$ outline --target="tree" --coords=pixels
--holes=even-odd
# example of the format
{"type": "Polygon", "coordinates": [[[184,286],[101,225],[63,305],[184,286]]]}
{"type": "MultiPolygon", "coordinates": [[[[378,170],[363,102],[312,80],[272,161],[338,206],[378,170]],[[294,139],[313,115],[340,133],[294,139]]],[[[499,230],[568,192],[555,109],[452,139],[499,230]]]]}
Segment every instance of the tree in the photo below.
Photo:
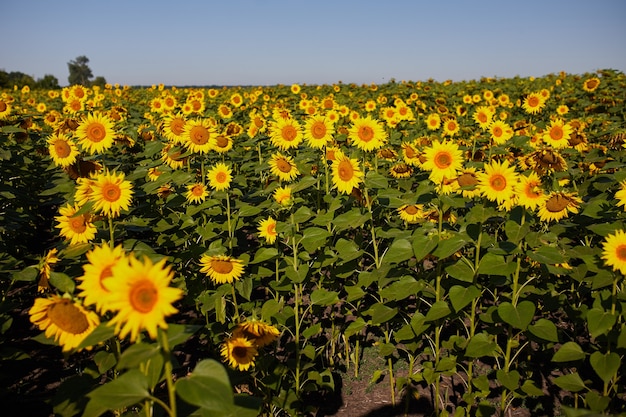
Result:
{"type": "Polygon", "coordinates": [[[70,85],[80,84],[86,86],[88,86],[93,75],[92,71],[88,65],[89,61],[88,57],[84,56],[78,56],[76,59],[69,62],[68,63],[69,74],[68,79],[70,85]]]}
{"type": "Polygon", "coordinates": [[[104,88],[107,83],[105,78],[102,76],[98,76],[93,80],[92,85],[93,86],[98,86],[102,88],[104,88]]]}
{"type": "Polygon", "coordinates": [[[36,86],[37,88],[46,89],[56,89],[60,88],[58,80],[55,76],[49,74],[45,74],[43,78],[37,80],[36,82],[36,86]]]}

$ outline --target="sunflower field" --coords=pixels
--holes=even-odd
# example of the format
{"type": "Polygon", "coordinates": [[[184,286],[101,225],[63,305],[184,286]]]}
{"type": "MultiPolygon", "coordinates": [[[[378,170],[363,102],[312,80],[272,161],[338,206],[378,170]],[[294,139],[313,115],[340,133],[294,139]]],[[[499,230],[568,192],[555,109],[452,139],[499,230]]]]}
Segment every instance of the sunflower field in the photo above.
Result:
{"type": "Polygon", "coordinates": [[[2,403],[23,407],[36,400],[58,416],[323,416],[323,403],[341,389],[341,378],[360,376],[388,388],[389,402],[407,410],[416,397],[429,398],[428,416],[502,416],[517,407],[536,415],[618,415],[626,413],[626,227],[626,75],[615,70],[578,75],[559,73],[537,78],[483,79],[465,82],[395,82],[379,85],[347,84],[197,88],[108,86],[101,88],[76,85],[50,91],[16,87],[0,95],[0,335],[2,403]],[[363,376],[362,362],[364,352],[375,352],[385,365],[363,376]],[[51,389],[33,385],[34,374],[19,369],[46,372],[51,389]]]}

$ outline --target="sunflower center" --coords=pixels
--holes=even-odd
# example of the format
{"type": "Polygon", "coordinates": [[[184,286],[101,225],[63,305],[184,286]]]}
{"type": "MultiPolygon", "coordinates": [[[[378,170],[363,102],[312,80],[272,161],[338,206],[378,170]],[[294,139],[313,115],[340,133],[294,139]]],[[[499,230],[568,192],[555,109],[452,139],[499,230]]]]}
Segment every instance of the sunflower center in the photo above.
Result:
{"type": "Polygon", "coordinates": [[[464,173],[457,177],[457,181],[460,187],[471,186],[475,186],[478,182],[476,176],[471,173],[464,173]]]}
{"type": "Polygon", "coordinates": [[[493,136],[498,137],[502,136],[503,131],[502,130],[499,126],[497,126],[493,128],[492,132],[493,136]]]}
{"type": "Polygon", "coordinates": [[[0,112],[5,112],[8,107],[7,105],[4,101],[0,101],[0,112]]]}
{"type": "Polygon", "coordinates": [[[558,194],[549,198],[546,204],[546,209],[551,212],[554,213],[560,212],[568,207],[570,200],[566,197],[560,194],[558,194]]]}
{"type": "Polygon", "coordinates": [[[408,145],[405,149],[404,147],[405,153],[405,154],[409,159],[413,158],[417,156],[417,154],[413,148],[409,146],[408,145]]]}
{"type": "Polygon", "coordinates": [[[121,189],[115,184],[107,184],[103,187],[102,194],[104,199],[110,202],[113,202],[118,201],[121,195],[121,189]]]}
{"type": "Polygon", "coordinates": [[[622,244],[623,245],[620,245],[616,248],[615,253],[617,257],[620,261],[626,261],[626,245],[622,244]]]}
{"type": "Polygon", "coordinates": [[[70,219],[69,224],[73,232],[77,233],[81,233],[85,232],[86,228],[86,224],[85,219],[83,215],[78,215],[80,216],[73,217],[70,219]]]}
{"type": "Polygon", "coordinates": [[[192,108],[195,111],[199,111],[202,107],[202,103],[198,100],[194,100],[191,102],[192,108]]]}
{"type": "Polygon", "coordinates": [[[367,142],[371,141],[374,137],[374,130],[369,126],[363,126],[359,128],[358,132],[358,136],[362,141],[367,142]]]}
{"type": "Polygon", "coordinates": [[[354,175],[354,169],[349,161],[342,161],[339,163],[338,172],[339,178],[343,181],[351,181],[354,175]]]}
{"type": "Polygon", "coordinates": [[[211,266],[216,273],[225,274],[226,274],[230,273],[233,269],[233,264],[228,260],[214,260],[211,262],[211,266]]]}
{"type": "Polygon", "coordinates": [[[215,178],[218,183],[225,183],[227,180],[227,176],[226,172],[221,171],[219,172],[218,172],[215,178]]]}
{"type": "Polygon", "coordinates": [[[480,123],[486,123],[488,119],[486,114],[481,112],[481,113],[478,114],[477,119],[478,119],[480,123]]]}
{"type": "Polygon", "coordinates": [[[104,139],[106,135],[106,131],[104,126],[100,123],[95,122],[90,124],[87,128],[86,132],[88,137],[90,141],[98,143],[104,139]]]}
{"type": "Polygon", "coordinates": [[[201,126],[194,126],[191,130],[190,134],[190,138],[193,143],[197,145],[204,145],[208,142],[209,138],[209,132],[205,127],[201,126]]]}
{"type": "Polygon", "coordinates": [[[152,310],[158,299],[158,292],[153,283],[147,279],[144,279],[134,284],[130,291],[129,301],[133,309],[141,313],[148,313],[152,310]]]}
{"type": "Polygon", "coordinates": [[[263,125],[263,120],[259,117],[255,117],[254,120],[254,125],[259,128],[261,128],[263,125]]]}
{"type": "Polygon", "coordinates": [[[564,135],[563,130],[560,126],[555,126],[551,128],[550,133],[550,137],[554,140],[558,140],[562,139],[564,135]]]}
{"type": "Polygon", "coordinates": [[[410,215],[414,215],[418,213],[418,208],[414,205],[409,205],[404,209],[405,213],[409,214],[410,215]]]}
{"type": "Polygon", "coordinates": [[[58,328],[67,333],[70,333],[76,335],[83,333],[89,328],[89,324],[85,314],[68,299],[64,299],[50,306],[48,310],[48,317],[58,328]]]}
{"type": "Polygon", "coordinates": [[[71,148],[68,143],[64,140],[58,140],[54,142],[54,147],[56,155],[60,158],[64,158],[68,157],[71,153],[71,148]]]}
{"type": "Polygon", "coordinates": [[[528,100],[528,105],[531,107],[537,107],[539,104],[539,98],[534,96],[530,96],[528,100]]]}
{"type": "Polygon", "coordinates": [[[276,224],[274,223],[272,223],[267,226],[267,230],[266,230],[269,235],[273,235],[276,234],[275,227],[276,229],[276,224]]]}
{"type": "Polygon", "coordinates": [[[279,170],[284,173],[288,173],[292,171],[292,166],[286,159],[280,158],[276,160],[276,165],[279,170]]]}
{"type": "Polygon", "coordinates": [[[288,125],[282,128],[281,134],[283,139],[290,142],[294,140],[296,140],[295,139],[297,135],[297,131],[294,126],[288,125]]]}
{"type": "Polygon", "coordinates": [[[434,162],[438,169],[445,169],[449,167],[452,163],[452,159],[450,154],[447,152],[440,152],[435,155],[434,162]]]}
{"type": "Polygon", "coordinates": [[[507,183],[506,178],[502,175],[498,174],[493,176],[490,179],[490,184],[492,188],[496,191],[501,191],[505,189],[507,183]]]}
{"type": "Polygon", "coordinates": [[[170,124],[170,129],[176,136],[180,136],[183,132],[184,131],[185,121],[182,119],[174,119],[170,124]]]}
{"type": "Polygon", "coordinates": [[[199,185],[196,185],[192,187],[192,194],[196,196],[202,196],[204,191],[203,187],[199,185]]]}
{"type": "Polygon", "coordinates": [[[527,197],[532,198],[537,198],[541,196],[542,195],[540,191],[538,191],[539,189],[538,184],[534,183],[529,183],[526,187],[525,193],[527,197]]]}
{"type": "Polygon", "coordinates": [[[453,131],[456,130],[457,126],[455,122],[453,121],[449,122],[448,121],[447,127],[449,131],[453,131]]]}
{"type": "Polygon", "coordinates": [[[237,346],[233,347],[232,352],[233,357],[237,358],[237,362],[241,362],[247,359],[248,354],[247,356],[248,351],[246,347],[244,346],[237,346]]]}
{"type": "Polygon", "coordinates": [[[223,135],[219,135],[216,139],[216,146],[219,148],[226,148],[228,145],[228,141],[227,137],[223,135]]]}
{"type": "Polygon", "coordinates": [[[586,81],[587,88],[592,89],[596,88],[598,84],[598,81],[594,79],[593,79],[586,81]]]}
{"type": "Polygon", "coordinates": [[[312,136],[316,139],[323,139],[326,134],[326,126],[321,122],[317,122],[312,126],[311,131],[312,136]]]}

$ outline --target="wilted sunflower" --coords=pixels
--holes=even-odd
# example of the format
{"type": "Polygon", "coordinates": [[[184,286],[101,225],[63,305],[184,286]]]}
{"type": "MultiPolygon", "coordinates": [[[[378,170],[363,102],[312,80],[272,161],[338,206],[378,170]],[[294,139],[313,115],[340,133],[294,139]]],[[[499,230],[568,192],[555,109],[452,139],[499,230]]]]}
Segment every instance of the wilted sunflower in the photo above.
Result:
{"type": "Polygon", "coordinates": [[[207,175],[209,182],[210,186],[217,191],[225,190],[229,188],[232,180],[232,170],[226,164],[222,163],[218,163],[208,171],[207,175]]]}
{"type": "Polygon", "coordinates": [[[278,177],[280,181],[291,181],[295,179],[300,173],[292,157],[283,154],[279,152],[275,152],[270,158],[268,162],[272,174],[278,177]]]}
{"type": "Polygon", "coordinates": [[[417,204],[405,204],[398,208],[397,212],[402,220],[403,220],[407,223],[411,224],[419,222],[425,219],[426,215],[423,209],[423,205],[417,204]]]}
{"type": "Polygon", "coordinates": [[[542,138],[545,143],[551,146],[556,149],[564,148],[569,146],[569,140],[573,129],[566,123],[561,119],[552,120],[550,125],[544,133],[542,138]]]}
{"type": "Polygon", "coordinates": [[[90,200],[94,202],[94,210],[99,210],[104,215],[112,217],[118,217],[121,210],[128,210],[132,201],[133,191],[132,183],[126,180],[124,173],[110,173],[108,170],[104,173],[98,174],[94,179],[92,186],[92,191],[90,195],[90,200]]]}
{"type": "Polygon", "coordinates": [[[569,213],[578,213],[581,202],[582,204],[582,199],[577,196],[573,193],[569,193],[560,191],[558,192],[553,192],[547,195],[545,195],[542,203],[539,207],[538,215],[541,221],[549,222],[552,221],[558,221],[564,218],[567,218],[569,213]]]}
{"type": "Polygon", "coordinates": [[[67,135],[58,133],[51,136],[47,139],[49,153],[53,161],[57,166],[66,167],[76,162],[79,152],[76,145],[67,135]]]}
{"type": "Polygon", "coordinates": [[[185,197],[188,202],[198,204],[204,202],[209,193],[204,183],[195,183],[187,185],[187,190],[185,194],[185,197]]]}
{"type": "Polygon", "coordinates": [[[604,261],[605,265],[612,267],[614,271],[619,271],[622,275],[626,275],[626,233],[622,230],[616,230],[614,233],[607,235],[603,244],[603,251],[601,257],[604,261]]]}
{"type": "Polygon", "coordinates": [[[97,312],[105,312],[109,310],[108,298],[111,295],[106,283],[112,275],[112,268],[125,257],[125,252],[122,246],[119,245],[113,248],[107,243],[96,246],[86,254],[88,263],[83,265],[83,275],[78,278],[79,284],[77,288],[82,291],[77,295],[83,298],[84,305],[95,305],[97,312]]]}
{"type": "Polygon", "coordinates": [[[200,260],[201,267],[200,272],[205,273],[215,284],[231,283],[235,280],[240,279],[244,271],[243,261],[226,255],[217,255],[213,256],[204,254],[200,260]]]}
{"type": "Polygon", "coordinates": [[[429,177],[433,182],[440,183],[444,178],[455,178],[457,171],[462,168],[463,160],[463,154],[456,143],[449,141],[440,142],[436,139],[431,146],[424,148],[424,161],[421,166],[422,169],[431,172],[429,177]]]}
{"type": "Polygon", "coordinates": [[[211,149],[211,144],[210,142],[211,138],[215,133],[214,124],[212,120],[201,118],[193,119],[186,122],[182,135],[184,145],[192,152],[204,154],[208,153],[211,149]]]}
{"type": "Polygon", "coordinates": [[[119,338],[123,339],[130,334],[130,341],[135,343],[141,331],[146,330],[154,341],[157,337],[157,328],[167,329],[168,325],[165,320],[166,317],[179,311],[172,305],[182,297],[183,293],[181,289],[169,286],[174,275],[167,263],[165,258],[155,263],[146,257],[141,262],[131,253],[129,256],[119,261],[111,268],[112,276],[106,280],[106,286],[110,293],[107,299],[109,309],[117,314],[109,322],[110,327],[115,325],[115,331],[119,338]]]}
{"type": "Polygon", "coordinates": [[[304,127],[304,137],[310,147],[317,149],[321,149],[330,142],[331,142],[334,134],[334,127],[331,121],[323,115],[315,115],[307,118],[304,127]]]}
{"type": "Polygon", "coordinates": [[[100,324],[100,320],[97,314],[91,311],[86,310],[82,305],[69,299],[56,295],[52,295],[47,298],[36,298],[33,305],[29,311],[30,321],[34,324],[41,330],[45,332],[45,336],[49,338],[53,338],[62,348],[64,352],[77,348],[90,333],[100,324]]]}
{"type": "Polygon", "coordinates": [[[340,155],[332,162],[332,177],[333,187],[336,187],[341,193],[350,194],[355,187],[359,188],[359,185],[363,180],[364,173],[360,170],[358,161],[356,159],[352,159],[345,155],[340,155]]]}
{"type": "Polygon", "coordinates": [[[59,209],[60,216],[56,216],[55,219],[58,223],[55,227],[60,229],[60,235],[70,241],[70,245],[73,245],[81,243],[86,243],[94,239],[97,232],[97,229],[91,221],[91,213],[87,212],[80,214],[76,214],[80,209],[80,207],[76,202],[73,206],[69,204],[59,209]]]}
{"type": "Polygon", "coordinates": [[[558,172],[567,170],[567,162],[558,151],[551,149],[539,149],[533,152],[525,159],[525,163],[540,176],[554,172],[558,172]]]}
{"type": "Polygon", "coordinates": [[[277,224],[276,220],[269,216],[268,218],[260,221],[258,228],[259,236],[265,239],[267,243],[272,244],[275,242],[278,234],[276,230],[276,226],[277,224]]]}
{"type": "Polygon", "coordinates": [[[506,160],[501,163],[495,160],[491,164],[485,165],[484,172],[477,174],[479,183],[478,187],[482,195],[491,201],[497,201],[498,204],[502,204],[505,201],[513,198],[515,194],[515,187],[518,181],[518,175],[515,171],[515,167],[510,167],[506,160]]]}
{"type": "Polygon", "coordinates": [[[367,116],[354,120],[351,126],[348,130],[348,136],[352,144],[364,151],[370,151],[378,149],[384,145],[387,142],[388,136],[382,124],[368,115],[367,116]]]}
{"type": "Polygon", "coordinates": [[[241,371],[245,371],[254,366],[254,361],[258,354],[257,348],[252,341],[244,337],[231,337],[224,342],[221,348],[221,355],[224,360],[227,361],[230,366],[241,371]]]}
{"type": "Polygon", "coordinates": [[[115,136],[114,123],[112,119],[107,115],[99,112],[95,112],[84,116],[75,132],[81,146],[91,154],[99,153],[107,150],[113,145],[115,136]]]}
{"type": "Polygon", "coordinates": [[[297,148],[303,139],[302,129],[299,123],[295,119],[288,117],[290,118],[280,118],[276,121],[270,123],[270,139],[273,145],[278,147],[282,150],[297,148]]]}
{"type": "Polygon", "coordinates": [[[283,206],[288,206],[292,201],[292,189],[288,185],[284,187],[279,187],[275,189],[273,193],[273,197],[277,203],[283,206]]]}
{"type": "Polygon", "coordinates": [[[233,333],[234,338],[242,337],[252,341],[254,345],[260,348],[268,345],[278,338],[280,334],[279,330],[274,326],[258,320],[248,320],[238,324],[233,333]]]}

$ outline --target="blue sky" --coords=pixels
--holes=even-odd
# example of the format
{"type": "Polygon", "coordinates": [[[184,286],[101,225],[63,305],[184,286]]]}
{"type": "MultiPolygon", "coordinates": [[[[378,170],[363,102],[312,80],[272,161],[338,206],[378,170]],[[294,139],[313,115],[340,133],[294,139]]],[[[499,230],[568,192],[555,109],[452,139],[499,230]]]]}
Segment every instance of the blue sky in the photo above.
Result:
{"type": "Polygon", "coordinates": [[[461,81],[493,76],[502,78],[540,76],[561,71],[577,74],[608,68],[626,72],[626,1],[622,0],[463,1],[335,0],[296,1],[276,0],[167,1],[155,0],[95,1],[3,0],[0,4],[4,40],[0,44],[0,69],[23,72],[39,79],[49,73],[58,78],[61,85],[67,85],[68,62],[81,55],[87,56],[94,76],[104,76],[108,82],[132,85],[266,85],[281,84],[384,83],[392,79],[414,81],[430,79],[461,81]]]}

